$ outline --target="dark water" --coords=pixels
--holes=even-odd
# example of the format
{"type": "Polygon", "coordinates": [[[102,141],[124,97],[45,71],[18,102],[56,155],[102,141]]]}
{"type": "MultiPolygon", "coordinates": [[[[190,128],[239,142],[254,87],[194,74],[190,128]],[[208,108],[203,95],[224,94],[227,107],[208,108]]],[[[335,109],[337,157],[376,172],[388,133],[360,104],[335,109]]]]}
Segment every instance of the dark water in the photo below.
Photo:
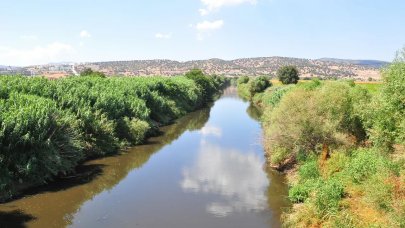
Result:
{"type": "Polygon", "coordinates": [[[176,124],[163,128],[164,135],[150,139],[147,145],[137,146],[117,156],[91,161],[80,167],[78,176],[69,177],[40,189],[33,190],[20,199],[0,205],[0,226],[57,227],[122,227],[171,228],[244,227],[248,228],[263,227],[279,227],[280,212],[286,205],[286,188],[283,177],[274,172],[264,169],[264,158],[261,143],[261,129],[257,119],[260,113],[247,103],[238,98],[234,88],[229,88],[213,106],[190,114],[179,120],[176,124]]]}

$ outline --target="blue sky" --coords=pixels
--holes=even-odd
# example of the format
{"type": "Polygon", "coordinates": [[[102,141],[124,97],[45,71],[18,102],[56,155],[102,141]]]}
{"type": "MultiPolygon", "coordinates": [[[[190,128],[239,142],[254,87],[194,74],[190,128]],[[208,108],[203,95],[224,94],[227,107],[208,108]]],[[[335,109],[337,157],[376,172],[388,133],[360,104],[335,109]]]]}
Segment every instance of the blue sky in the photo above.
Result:
{"type": "Polygon", "coordinates": [[[232,59],[245,57],[278,56],[309,58],[333,57],[338,58],[392,60],[396,51],[405,45],[405,1],[401,0],[222,0],[176,0],[168,1],[146,0],[24,0],[12,1],[0,0],[0,65],[26,65],[65,61],[92,61],[150,59],[161,59],[186,60],[215,58],[232,59]]]}

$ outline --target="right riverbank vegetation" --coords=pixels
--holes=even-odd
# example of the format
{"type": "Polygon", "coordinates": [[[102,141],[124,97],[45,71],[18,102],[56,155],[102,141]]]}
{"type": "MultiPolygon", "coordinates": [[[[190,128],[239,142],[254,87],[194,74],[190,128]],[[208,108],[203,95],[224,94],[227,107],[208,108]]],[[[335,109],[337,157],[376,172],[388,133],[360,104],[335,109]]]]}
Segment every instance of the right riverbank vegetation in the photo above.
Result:
{"type": "Polygon", "coordinates": [[[142,144],[146,138],[158,134],[158,126],[167,125],[187,113],[205,106],[218,92],[224,88],[229,81],[223,77],[205,75],[199,70],[192,70],[184,76],[170,77],[106,77],[102,74],[88,70],[79,77],[69,77],[52,81],[42,77],[29,78],[20,76],[0,76],[0,199],[5,200],[10,198],[20,190],[29,187],[43,184],[57,176],[74,173],[75,167],[79,164],[88,159],[116,154],[123,148],[134,145],[142,144]]]}
{"type": "Polygon", "coordinates": [[[264,132],[263,138],[268,162],[271,167],[287,174],[289,189],[288,196],[293,205],[282,216],[283,224],[287,227],[405,227],[405,57],[405,49],[393,62],[382,71],[383,80],[381,84],[369,86],[348,81],[321,81],[316,79],[306,82],[294,80],[298,75],[294,67],[285,67],[278,72],[278,78],[286,84],[270,81],[264,77],[250,78],[241,76],[238,80],[238,89],[241,96],[250,100],[263,110],[262,121],[264,132]],[[288,80],[283,81],[288,74],[288,80]]]}

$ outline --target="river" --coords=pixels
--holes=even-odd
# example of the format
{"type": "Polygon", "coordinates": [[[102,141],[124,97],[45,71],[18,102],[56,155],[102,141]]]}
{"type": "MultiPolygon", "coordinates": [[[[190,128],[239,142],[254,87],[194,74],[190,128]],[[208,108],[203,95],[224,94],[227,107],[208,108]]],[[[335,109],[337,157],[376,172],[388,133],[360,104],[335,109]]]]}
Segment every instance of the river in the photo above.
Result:
{"type": "Polygon", "coordinates": [[[77,168],[77,175],[60,179],[45,186],[28,191],[20,198],[0,205],[0,227],[99,227],[186,228],[228,227],[232,228],[279,227],[281,211],[289,205],[286,199],[287,189],[283,176],[265,168],[263,148],[261,144],[261,126],[257,120],[259,113],[249,103],[238,98],[235,87],[229,87],[216,102],[209,107],[189,114],[172,125],[162,128],[163,135],[149,139],[146,145],[136,146],[123,152],[119,155],[90,161],[77,168]]]}

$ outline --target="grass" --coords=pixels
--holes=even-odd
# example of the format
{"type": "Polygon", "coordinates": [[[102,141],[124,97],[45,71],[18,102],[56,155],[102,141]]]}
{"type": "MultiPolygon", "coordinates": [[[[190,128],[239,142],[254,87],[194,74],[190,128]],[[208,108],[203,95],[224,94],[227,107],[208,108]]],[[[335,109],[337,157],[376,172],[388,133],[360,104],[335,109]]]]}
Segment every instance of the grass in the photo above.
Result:
{"type": "Polygon", "coordinates": [[[367,89],[370,93],[374,94],[379,92],[383,84],[380,82],[356,82],[356,84],[363,88],[367,89]]]}

